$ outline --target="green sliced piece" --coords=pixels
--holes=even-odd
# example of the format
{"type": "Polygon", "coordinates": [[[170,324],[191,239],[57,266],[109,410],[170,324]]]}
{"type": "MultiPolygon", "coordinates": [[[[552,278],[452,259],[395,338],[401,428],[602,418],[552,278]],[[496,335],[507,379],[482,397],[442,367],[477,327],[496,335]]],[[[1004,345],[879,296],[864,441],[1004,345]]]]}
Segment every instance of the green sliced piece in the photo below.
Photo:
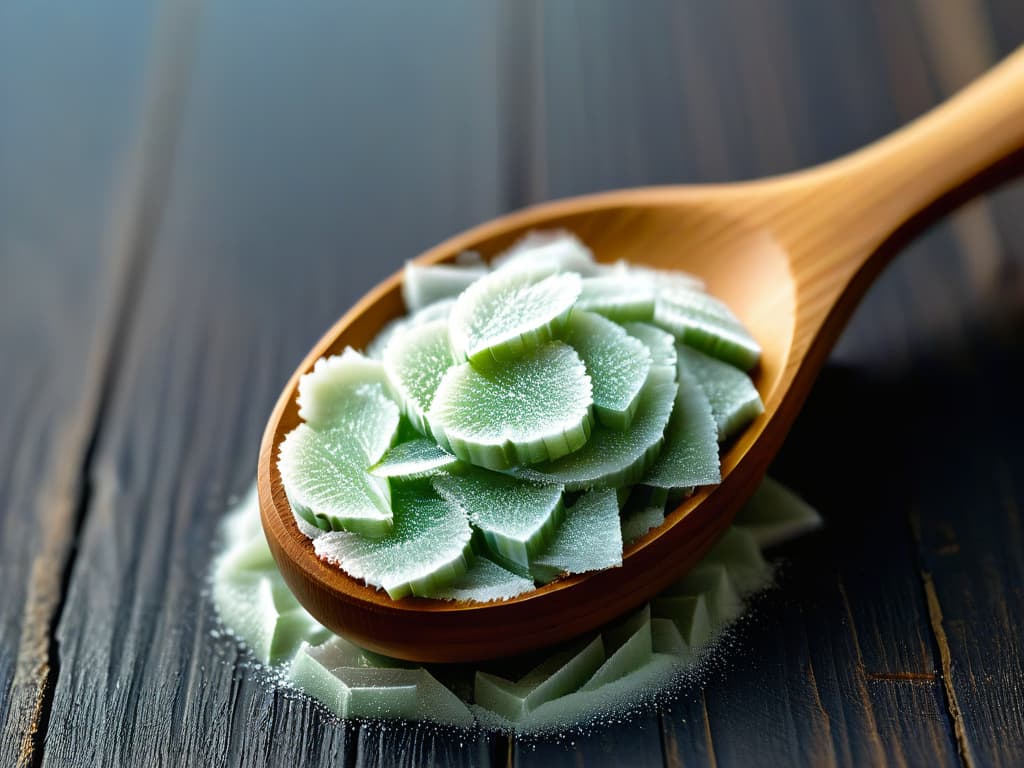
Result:
{"type": "Polygon", "coordinates": [[[563,231],[536,231],[530,233],[521,239],[508,250],[494,259],[492,265],[496,270],[512,268],[531,267],[541,267],[562,272],[573,272],[583,276],[597,275],[602,267],[595,262],[592,252],[580,240],[570,233],[563,231]]]}
{"type": "Polygon", "coordinates": [[[449,332],[453,350],[458,357],[467,359],[476,366],[491,367],[514,359],[559,335],[579,294],[581,279],[576,273],[554,273],[550,267],[517,267],[496,271],[477,281],[459,296],[449,318],[449,332]]]}
{"type": "Polygon", "coordinates": [[[705,598],[702,594],[695,596],[666,596],[656,597],[651,603],[652,616],[671,619],[676,625],[684,639],[691,649],[697,649],[705,645],[713,636],[713,626],[705,598]]]}
{"type": "Polygon", "coordinates": [[[651,324],[636,322],[622,323],[623,328],[632,336],[638,339],[647,346],[652,358],[652,365],[669,367],[675,370],[677,363],[676,338],[671,334],[651,324]]]}
{"type": "Polygon", "coordinates": [[[642,480],[645,484],[666,489],[687,488],[718,483],[721,479],[718,446],[718,433],[711,407],[704,393],[684,366],[679,364],[679,387],[673,411],[665,432],[665,443],[657,459],[642,480]]]}
{"type": "Polygon", "coordinates": [[[448,298],[428,305],[411,315],[409,318],[410,323],[414,325],[422,325],[432,321],[442,319],[446,320],[448,319],[455,304],[455,298],[448,298]]]}
{"type": "Polygon", "coordinates": [[[647,379],[651,366],[651,354],[643,342],[631,336],[617,324],[599,315],[579,310],[573,310],[563,339],[575,349],[584,364],[592,382],[595,417],[603,424],[620,430],[628,428],[633,419],[639,404],[639,395],[647,379]]]}
{"type": "Polygon", "coordinates": [[[485,557],[478,557],[465,573],[447,586],[432,592],[427,596],[436,599],[463,602],[474,602],[483,603],[506,600],[535,589],[534,582],[504,568],[485,557]]]}
{"type": "Polygon", "coordinates": [[[747,530],[737,527],[729,527],[705,558],[705,563],[723,565],[741,595],[747,595],[764,588],[772,578],[772,568],[765,560],[753,535],[747,530]]]}
{"type": "Polygon", "coordinates": [[[621,526],[623,543],[628,546],[650,531],[664,523],[665,517],[663,505],[637,508],[623,514],[621,526]]]}
{"type": "Polygon", "coordinates": [[[394,411],[388,379],[380,362],[369,358],[347,347],[342,354],[318,359],[312,371],[300,377],[297,400],[300,418],[317,430],[340,426],[357,429],[360,439],[364,440],[369,460],[373,462],[377,461],[390,444],[397,421],[392,425],[394,411]],[[353,393],[363,393],[353,403],[353,393]],[[377,400],[372,400],[367,393],[374,393],[377,400]]]}
{"type": "Polygon", "coordinates": [[[346,530],[372,537],[382,537],[392,529],[389,485],[385,479],[372,477],[366,470],[367,465],[364,449],[360,447],[351,430],[339,428],[318,432],[301,423],[297,428],[287,435],[281,446],[278,465],[288,499],[295,513],[321,528],[326,524],[333,530],[346,530]]]}
{"type": "Polygon", "coordinates": [[[560,457],[578,449],[586,443],[591,431],[592,384],[583,364],[573,349],[562,342],[550,342],[499,368],[481,371],[468,364],[453,367],[446,373],[437,389],[427,420],[438,443],[458,457],[475,465],[498,470],[560,457]]]}
{"type": "Polygon", "coordinates": [[[429,410],[439,384],[447,371],[455,362],[449,345],[447,321],[440,319],[420,325],[414,325],[395,334],[383,352],[383,365],[389,379],[402,404],[406,417],[421,434],[430,435],[429,428],[425,415],[429,410]]]}
{"type": "Polygon", "coordinates": [[[531,562],[531,573],[540,581],[548,582],[563,574],[581,573],[619,566],[622,561],[622,544],[619,514],[615,490],[590,491],[580,497],[574,506],[567,510],[566,518],[557,531],[551,544],[531,562]]]}
{"type": "Polygon", "coordinates": [[[612,653],[604,663],[579,690],[585,692],[594,690],[623,677],[631,671],[640,667],[650,659],[652,652],[652,643],[649,607],[647,613],[647,618],[633,634],[612,653]]]}
{"type": "Polygon", "coordinates": [[[365,666],[375,666],[369,662],[364,654],[363,650],[340,635],[332,635],[330,639],[318,645],[307,644],[300,652],[305,652],[315,661],[328,670],[365,666]]]}
{"type": "Polygon", "coordinates": [[[743,609],[743,602],[725,566],[718,563],[701,562],[682,579],[672,585],[661,594],[665,596],[684,595],[695,596],[700,595],[704,596],[711,624],[716,629],[729,624],[741,614],[743,609]]]}
{"type": "Polygon", "coordinates": [[[651,609],[649,604],[645,604],[642,608],[612,622],[602,628],[602,634],[606,651],[611,656],[651,620],[651,609]]]}
{"type": "Polygon", "coordinates": [[[702,279],[694,275],[678,270],[663,270],[645,266],[624,260],[619,260],[605,267],[600,273],[604,276],[644,280],[653,285],[658,294],[677,289],[696,291],[704,290],[705,285],[702,279]]]}
{"type": "Polygon", "coordinates": [[[650,281],[628,275],[604,275],[595,277],[588,277],[583,280],[581,292],[576,304],[576,309],[594,312],[617,322],[649,320],[653,318],[655,303],[655,290],[650,281]]]}
{"type": "Polygon", "coordinates": [[[453,468],[459,463],[458,459],[427,438],[419,438],[394,445],[371,470],[371,474],[378,477],[391,478],[398,480],[412,480],[432,476],[453,468]]]}
{"type": "Polygon", "coordinates": [[[756,366],[760,358],[761,348],[757,342],[722,301],[703,292],[679,288],[662,292],[657,300],[654,318],[655,324],[673,333],[677,339],[712,356],[744,370],[748,370],[756,366]]]}
{"type": "Polygon", "coordinates": [[[365,356],[375,361],[380,361],[387,345],[395,334],[408,327],[411,323],[410,318],[404,316],[389,321],[365,347],[365,356]]]}
{"type": "Polygon", "coordinates": [[[723,442],[739,432],[764,411],[763,403],[749,376],[732,366],[682,344],[678,351],[680,356],[680,368],[686,370],[694,379],[706,396],[716,423],[719,442],[723,442]]]}
{"type": "Polygon", "coordinates": [[[440,300],[457,296],[470,285],[488,272],[486,266],[460,266],[448,264],[422,265],[412,262],[407,262],[403,273],[402,294],[407,310],[411,313],[418,311],[440,300]]]}
{"type": "Polygon", "coordinates": [[[653,366],[640,396],[636,416],[629,429],[624,431],[600,426],[594,428],[590,438],[582,448],[572,454],[560,459],[517,470],[518,475],[540,482],[562,483],[568,491],[619,487],[639,482],[660,452],[664,441],[664,432],[672,411],[677,389],[674,369],[653,366]]]}
{"type": "Polygon", "coordinates": [[[541,552],[551,541],[564,515],[562,500],[562,486],[538,484],[490,471],[473,468],[461,476],[442,475],[433,479],[434,488],[443,497],[466,510],[472,523],[481,533],[488,550],[523,567],[529,566],[531,556],[541,552]]]}
{"type": "Polygon", "coordinates": [[[692,651],[684,639],[675,623],[669,619],[663,618],[651,618],[651,639],[653,652],[659,654],[665,654],[676,657],[683,664],[689,663],[693,657],[692,651]]]}
{"type": "Polygon", "coordinates": [[[312,655],[313,649],[308,645],[302,645],[289,665],[287,680],[295,688],[318,701],[339,718],[348,717],[350,692],[347,686],[343,683],[312,655]]]}
{"type": "Polygon", "coordinates": [[[733,524],[750,532],[758,546],[763,549],[778,545],[803,534],[820,528],[822,524],[821,516],[808,504],[787,488],[771,478],[766,476],[752,497],[736,516],[733,524]]]}
{"type": "Polygon", "coordinates": [[[362,579],[369,585],[385,589],[393,600],[410,594],[427,595],[452,583],[467,570],[472,558],[470,543],[471,531],[465,511],[434,493],[428,483],[397,484],[392,493],[394,523],[391,532],[383,538],[373,539],[346,532],[331,532],[316,539],[313,546],[318,557],[338,566],[355,578],[362,579]]]}
{"type": "Polygon", "coordinates": [[[596,636],[577,652],[560,653],[546,660],[515,683],[484,672],[476,672],[474,687],[474,700],[477,705],[500,715],[507,720],[515,722],[537,707],[579,689],[605,661],[605,655],[602,637],[596,636]]]}

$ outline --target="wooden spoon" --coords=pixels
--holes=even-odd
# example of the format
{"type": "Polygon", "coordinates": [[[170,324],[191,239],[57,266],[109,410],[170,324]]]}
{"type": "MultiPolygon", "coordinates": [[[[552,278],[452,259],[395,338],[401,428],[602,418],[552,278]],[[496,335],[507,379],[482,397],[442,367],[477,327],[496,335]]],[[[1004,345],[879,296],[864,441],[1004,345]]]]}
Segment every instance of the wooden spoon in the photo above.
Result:
{"type": "Polygon", "coordinates": [[[269,420],[259,455],[258,488],[263,527],[282,575],[301,603],[327,627],[374,651],[413,661],[468,662],[509,655],[560,641],[595,628],[651,598],[699,561],[754,491],[784,439],[831,347],[862,295],[892,255],[929,222],[971,196],[1007,177],[1024,163],[1024,47],[951,100],[893,134],[852,155],[803,172],[755,182],[709,186],[644,188],[592,195],[540,205],[491,221],[453,238],[420,256],[421,264],[448,261],[467,248],[491,257],[532,229],[564,228],[575,233],[603,260],[626,259],[660,268],[679,268],[703,276],[711,293],[728,303],[763,346],[763,358],[754,378],[766,410],[722,455],[722,484],[700,490],[667,516],[665,523],[625,549],[623,567],[559,580],[519,598],[492,604],[460,604],[413,598],[395,601],[318,560],[308,539],[298,531],[283,491],[275,460],[283,437],[299,423],[295,396],[299,379],[322,356],[365,345],[388,320],[404,313],[398,273],[373,290],[327,332],[291,377],[269,420]]]}

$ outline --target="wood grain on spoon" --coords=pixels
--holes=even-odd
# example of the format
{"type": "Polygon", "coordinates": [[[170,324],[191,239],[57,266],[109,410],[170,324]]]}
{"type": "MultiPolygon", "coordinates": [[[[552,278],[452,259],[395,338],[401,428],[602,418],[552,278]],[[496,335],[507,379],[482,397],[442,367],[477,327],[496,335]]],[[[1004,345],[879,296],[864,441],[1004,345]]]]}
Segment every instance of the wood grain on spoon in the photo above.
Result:
{"type": "Polygon", "coordinates": [[[667,516],[665,523],[625,549],[622,567],[563,579],[500,604],[461,604],[413,598],[396,601],[320,561],[294,521],[276,468],[277,447],[299,421],[295,397],[298,380],[320,357],[364,346],[387,321],[404,313],[398,273],[372,291],[330,329],[303,361],[280,396],[263,437],[258,466],[259,501],[264,529],[281,573],[302,604],[323,624],[371,650],[414,661],[465,662],[510,655],[563,640],[595,628],[645,601],[685,573],[706,553],[756,487],[788,431],[828,353],[861,296],[892,255],[927,224],[967,198],[1018,172],[1024,163],[1024,52],[1022,48],[950,101],[888,137],[852,155],[807,171],[755,182],[714,186],[645,188],[587,196],[541,205],[491,221],[453,238],[420,256],[421,263],[448,261],[467,248],[492,257],[531,229],[565,228],[575,233],[603,260],[621,259],[698,274],[737,314],[763,346],[762,362],[753,375],[766,411],[722,453],[722,483],[700,490],[667,516]]]}

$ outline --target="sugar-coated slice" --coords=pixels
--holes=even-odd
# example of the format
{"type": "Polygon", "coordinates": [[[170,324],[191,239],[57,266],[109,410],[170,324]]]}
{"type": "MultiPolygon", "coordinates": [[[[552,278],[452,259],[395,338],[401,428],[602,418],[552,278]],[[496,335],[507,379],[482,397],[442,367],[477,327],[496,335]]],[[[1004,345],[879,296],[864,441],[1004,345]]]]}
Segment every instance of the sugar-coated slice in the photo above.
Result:
{"type": "Polygon", "coordinates": [[[645,535],[651,530],[660,526],[665,520],[664,505],[652,506],[640,507],[623,513],[621,523],[622,538],[624,545],[629,545],[645,535]]]}
{"type": "Polygon", "coordinates": [[[604,275],[585,278],[582,282],[582,289],[575,309],[590,311],[618,322],[652,320],[654,313],[656,290],[649,280],[628,275],[604,275]]]}
{"type": "Polygon", "coordinates": [[[406,417],[421,434],[430,435],[426,416],[442,378],[455,361],[448,339],[448,322],[442,318],[420,325],[413,325],[395,333],[383,352],[383,365],[393,389],[399,397],[406,417]]]}
{"type": "Polygon", "coordinates": [[[529,266],[538,266],[564,272],[574,272],[583,276],[597,275],[602,268],[595,262],[592,252],[574,235],[565,231],[535,231],[529,233],[518,241],[508,250],[494,258],[492,265],[496,270],[529,266]]]}
{"type": "Polygon", "coordinates": [[[692,596],[703,595],[705,599],[710,621],[715,629],[725,626],[735,620],[743,610],[743,603],[728,571],[723,565],[716,563],[701,562],[679,581],[662,592],[660,596],[692,596]]]}
{"type": "Polygon", "coordinates": [[[563,338],[580,356],[592,381],[594,411],[598,421],[607,426],[622,430],[630,426],[639,404],[639,395],[647,379],[651,366],[651,355],[644,343],[628,334],[622,327],[600,315],[580,310],[578,304],[570,318],[563,338]]]}
{"type": "Polygon", "coordinates": [[[382,537],[392,529],[392,519],[389,485],[385,479],[373,477],[366,469],[369,463],[351,430],[342,427],[317,432],[305,424],[301,424],[287,435],[281,446],[278,465],[287,497],[295,513],[321,528],[356,532],[369,537],[382,537]]]}
{"type": "Polygon", "coordinates": [[[427,482],[397,484],[392,493],[393,528],[386,537],[375,539],[347,532],[330,532],[314,540],[314,550],[321,559],[336,565],[355,578],[364,580],[369,585],[384,589],[393,600],[409,595],[427,595],[450,584],[467,571],[472,559],[470,547],[471,530],[465,510],[437,495],[427,482]]]}
{"type": "Polygon", "coordinates": [[[399,443],[391,448],[377,464],[370,471],[374,476],[399,480],[412,480],[432,476],[459,465],[459,459],[439,446],[432,440],[423,437],[399,443]]]}
{"type": "Polygon", "coordinates": [[[427,419],[434,437],[440,445],[465,461],[486,468],[499,470],[561,457],[582,447],[591,433],[592,417],[592,383],[575,350],[561,342],[550,342],[498,368],[480,370],[467,363],[449,368],[437,389],[427,419]]]}
{"type": "Polygon", "coordinates": [[[651,631],[652,649],[654,653],[673,656],[682,664],[692,661],[693,655],[689,646],[683,638],[676,624],[669,619],[655,617],[651,619],[651,631]]]}
{"type": "Polygon", "coordinates": [[[717,427],[718,441],[723,442],[739,432],[765,410],[759,394],[750,378],[741,370],[685,345],[681,345],[678,351],[680,358],[680,367],[690,374],[703,391],[710,405],[717,427]]]}
{"type": "Polygon", "coordinates": [[[477,468],[473,468],[458,476],[441,475],[433,479],[433,486],[440,495],[466,510],[472,523],[481,533],[488,550],[525,568],[529,566],[530,556],[541,552],[551,541],[564,514],[561,485],[540,484],[477,468]]]}
{"type": "Polygon", "coordinates": [[[549,581],[563,574],[581,573],[619,566],[622,562],[622,543],[619,512],[615,490],[590,491],[581,496],[572,507],[568,509],[565,518],[548,547],[531,561],[531,571],[540,581],[549,581]]]}
{"type": "Polygon", "coordinates": [[[535,586],[533,581],[506,569],[484,556],[478,556],[467,572],[448,585],[432,591],[426,596],[436,599],[461,602],[471,602],[484,603],[509,599],[533,590],[535,586]]]}
{"type": "Polygon", "coordinates": [[[664,442],[664,435],[673,407],[677,390],[675,370],[661,366],[652,367],[640,396],[636,415],[628,430],[619,430],[598,425],[594,428],[589,440],[576,452],[559,459],[517,470],[521,476],[541,482],[561,483],[570,491],[605,488],[616,488],[639,482],[658,455],[664,442]]]}
{"type": "Polygon", "coordinates": [[[644,484],[667,489],[689,488],[717,483],[721,480],[717,427],[707,397],[686,368],[679,365],[679,386],[672,414],[665,431],[665,443],[660,453],[643,478],[644,484]]]}
{"type": "Polygon", "coordinates": [[[766,476],[752,497],[736,516],[733,524],[748,531],[761,549],[769,548],[821,527],[822,519],[812,507],[790,490],[773,479],[766,476]]]}
{"type": "Polygon", "coordinates": [[[691,649],[697,649],[705,645],[713,636],[714,632],[705,597],[702,595],[659,596],[651,601],[652,616],[671,619],[676,625],[685,641],[691,649]]]}
{"type": "Polygon", "coordinates": [[[678,270],[657,269],[621,259],[604,267],[600,273],[604,276],[645,280],[653,286],[658,294],[676,289],[702,291],[705,287],[704,280],[694,275],[678,270]]]}
{"type": "Polygon", "coordinates": [[[582,691],[593,691],[624,676],[643,665],[650,659],[652,652],[650,609],[646,606],[644,619],[632,634],[620,645],[615,649],[604,663],[580,689],[582,691]]]}
{"type": "Polygon", "coordinates": [[[649,323],[633,322],[622,323],[623,328],[632,336],[638,339],[647,346],[652,358],[652,366],[664,366],[675,369],[677,362],[676,338],[671,334],[649,323]]]}
{"type": "MultiPolygon", "coordinates": [[[[361,422],[369,422],[369,427],[359,431],[362,438],[373,437],[367,446],[370,461],[377,461],[389,445],[392,434],[383,421],[369,421],[371,415],[360,410],[366,404],[351,402],[353,391],[374,391],[374,385],[379,387],[380,398],[390,399],[391,394],[388,379],[380,362],[369,358],[350,348],[346,348],[342,354],[316,360],[313,370],[299,379],[297,400],[300,418],[315,429],[324,429],[340,425],[359,426],[361,422]],[[380,451],[375,457],[371,454],[380,451]]],[[[374,419],[390,418],[393,409],[381,407],[374,419]]]]}
{"type": "Polygon", "coordinates": [[[478,366],[491,367],[513,360],[559,335],[581,290],[581,279],[577,273],[557,273],[552,266],[522,266],[495,271],[478,280],[458,297],[449,317],[449,333],[454,354],[478,366]]]}
{"type": "Polygon", "coordinates": [[[703,561],[708,564],[721,564],[726,568],[732,581],[741,595],[746,595],[766,587],[772,576],[772,567],[764,558],[753,534],[745,529],[736,526],[728,528],[703,561]]]}
{"type": "Polygon", "coordinates": [[[402,285],[402,294],[407,310],[413,313],[440,300],[457,296],[471,284],[488,272],[485,265],[465,266],[446,264],[423,265],[412,262],[407,262],[404,269],[402,285]]]}
{"type": "Polygon", "coordinates": [[[660,292],[656,305],[654,319],[655,324],[673,333],[678,340],[744,370],[748,370],[756,366],[760,358],[761,349],[759,344],[722,301],[703,292],[679,288],[660,292]]]}

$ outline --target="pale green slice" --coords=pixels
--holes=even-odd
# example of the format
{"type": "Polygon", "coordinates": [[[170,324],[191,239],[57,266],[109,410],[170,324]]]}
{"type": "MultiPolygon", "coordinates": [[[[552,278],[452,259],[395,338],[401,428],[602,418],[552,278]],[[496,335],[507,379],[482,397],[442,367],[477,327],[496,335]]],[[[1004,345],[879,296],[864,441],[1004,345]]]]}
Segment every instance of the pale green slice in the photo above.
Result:
{"type": "Polygon", "coordinates": [[[583,276],[597,275],[602,267],[595,262],[592,252],[577,238],[572,234],[564,231],[534,231],[522,238],[508,250],[496,257],[491,264],[496,270],[526,267],[541,267],[563,272],[573,272],[583,276]]]}
{"type": "Polygon", "coordinates": [[[651,620],[651,610],[649,604],[645,604],[639,610],[611,622],[602,628],[602,633],[606,653],[610,655],[617,651],[651,620]]]}
{"type": "Polygon", "coordinates": [[[278,464],[286,494],[294,512],[317,527],[356,532],[371,537],[385,536],[393,527],[389,486],[385,479],[372,477],[366,470],[368,464],[364,451],[349,429],[338,428],[317,432],[305,424],[301,424],[287,436],[281,445],[278,464]]]}
{"type": "Polygon", "coordinates": [[[694,275],[678,270],[662,270],[623,260],[619,260],[605,267],[601,271],[602,276],[625,278],[636,280],[644,280],[653,286],[658,294],[677,289],[682,289],[696,291],[702,291],[706,285],[702,279],[694,275]]]}
{"type": "Polygon", "coordinates": [[[625,512],[622,516],[621,529],[624,546],[630,544],[637,540],[665,522],[664,505],[642,507],[625,512]]]}
{"type": "Polygon", "coordinates": [[[331,532],[314,540],[314,550],[321,559],[337,565],[352,576],[376,587],[384,589],[393,600],[409,595],[427,595],[453,582],[467,570],[472,558],[470,546],[471,529],[465,510],[435,494],[427,482],[396,485],[392,493],[393,528],[387,536],[376,540],[346,532],[331,532]]]}
{"type": "Polygon", "coordinates": [[[602,639],[599,634],[577,652],[566,652],[557,654],[546,660],[518,681],[514,682],[480,671],[476,673],[474,685],[474,700],[477,705],[498,714],[509,721],[516,722],[538,706],[577,690],[589,679],[605,660],[605,653],[602,639]]]}
{"type": "Polygon", "coordinates": [[[516,574],[502,567],[486,557],[479,556],[464,574],[448,585],[433,591],[427,596],[436,599],[461,602],[474,602],[483,603],[506,600],[536,589],[532,580],[516,574]]]}
{"type": "Polygon", "coordinates": [[[672,585],[660,595],[664,596],[687,595],[692,596],[703,595],[705,600],[712,627],[717,629],[730,623],[742,613],[743,602],[726,567],[718,563],[701,562],[696,566],[682,579],[672,585]]]}
{"type": "Polygon", "coordinates": [[[821,516],[802,499],[772,478],[766,476],[752,497],[736,516],[733,524],[750,532],[759,548],[764,549],[778,545],[803,534],[820,528],[822,524],[821,516]]]}
{"type": "Polygon", "coordinates": [[[391,448],[371,470],[371,474],[378,477],[391,478],[398,480],[412,480],[432,476],[453,468],[459,463],[458,459],[427,438],[418,438],[406,442],[402,442],[391,448]]]}
{"type": "Polygon", "coordinates": [[[452,308],[455,306],[455,298],[448,298],[436,302],[426,306],[413,314],[409,318],[409,322],[414,325],[422,325],[435,320],[443,319],[447,320],[450,316],[452,308]]]}
{"type": "Polygon", "coordinates": [[[772,578],[772,567],[764,558],[752,533],[740,527],[729,527],[705,558],[704,562],[710,564],[721,564],[726,568],[732,581],[741,595],[747,595],[764,588],[772,578]]]}
{"type": "Polygon", "coordinates": [[[650,609],[646,608],[646,618],[631,636],[617,648],[587,682],[579,689],[585,692],[594,690],[623,677],[631,671],[640,667],[650,659],[652,652],[652,645],[650,615],[650,609]]]}
{"type": "Polygon", "coordinates": [[[599,314],[617,322],[649,320],[653,318],[655,303],[655,290],[650,281],[627,275],[603,275],[595,277],[588,277],[583,280],[581,292],[576,304],[576,310],[585,310],[599,314]]]}
{"type": "Polygon", "coordinates": [[[651,619],[651,639],[653,652],[657,654],[666,654],[677,658],[679,662],[685,664],[692,661],[693,655],[689,646],[683,638],[676,624],[669,619],[655,617],[651,619]]]}
{"type": "Polygon", "coordinates": [[[364,351],[366,357],[376,361],[380,361],[388,344],[395,334],[411,325],[411,319],[405,316],[401,316],[388,322],[366,346],[364,351]]]}
{"type": "Polygon", "coordinates": [[[718,446],[718,433],[711,407],[704,393],[681,363],[678,370],[679,378],[679,387],[671,417],[665,431],[665,443],[659,455],[644,477],[643,484],[668,489],[685,488],[718,483],[721,479],[718,446]]]}
{"type": "Polygon", "coordinates": [[[422,265],[412,262],[407,262],[403,273],[402,294],[407,310],[412,313],[443,299],[457,296],[474,282],[488,272],[487,266],[460,266],[448,264],[422,265]]]}
{"type": "Polygon", "coordinates": [[[472,523],[481,533],[488,550],[528,569],[531,556],[541,552],[551,541],[564,515],[562,500],[562,486],[538,484],[486,470],[474,468],[459,476],[441,475],[433,479],[433,487],[443,497],[466,510],[472,523]]]}
{"type": "Polygon", "coordinates": [[[761,349],[758,343],[723,302],[703,292],[679,288],[662,292],[657,300],[654,318],[655,324],[673,333],[679,341],[744,370],[752,369],[760,359],[761,349]]]}
{"type": "Polygon", "coordinates": [[[318,359],[312,371],[300,378],[297,398],[300,418],[317,430],[336,426],[355,427],[361,440],[365,442],[368,458],[372,462],[377,461],[390,444],[397,422],[394,418],[395,409],[387,404],[391,399],[390,385],[380,362],[369,358],[347,347],[342,354],[318,359]],[[358,391],[364,393],[353,403],[353,393],[358,391]],[[369,400],[366,393],[375,393],[376,400],[369,400]]]}
{"type": "Polygon", "coordinates": [[[713,626],[705,598],[702,594],[695,596],[660,596],[651,601],[652,616],[673,620],[690,649],[697,649],[705,645],[713,636],[713,626]]]}
{"type": "Polygon", "coordinates": [[[639,404],[639,395],[647,379],[651,366],[651,354],[643,342],[629,335],[621,326],[601,316],[576,308],[571,315],[563,339],[578,352],[592,381],[594,410],[596,417],[603,424],[620,430],[628,428],[633,419],[639,404]]]}
{"type": "Polygon", "coordinates": [[[478,466],[500,470],[560,457],[578,449],[586,443],[591,431],[592,384],[583,364],[573,349],[562,342],[550,342],[499,368],[481,371],[468,364],[453,367],[446,373],[437,389],[427,420],[438,443],[461,459],[478,466]]]}
{"type": "Polygon", "coordinates": [[[638,339],[647,346],[652,358],[652,366],[666,366],[674,369],[677,364],[677,353],[675,336],[649,323],[633,322],[622,323],[623,328],[632,336],[638,339]]]}
{"type": "Polygon", "coordinates": [[[430,435],[429,427],[425,415],[429,409],[442,378],[455,361],[449,345],[447,321],[440,319],[420,325],[414,325],[397,332],[390,341],[383,354],[383,365],[394,390],[398,395],[407,418],[421,434],[430,435]]]}
{"type": "Polygon", "coordinates": [[[690,373],[707,398],[717,426],[718,441],[722,442],[736,434],[765,410],[759,394],[748,375],[732,366],[682,344],[679,349],[680,367],[690,373]]]}
{"type": "Polygon", "coordinates": [[[620,566],[622,562],[622,542],[619,513],[615,490],[590,491],[581,496],[573,507],[569,508],[562,524],[557,530],[554,539],[548,547],[531,561],[531,571],[538,580],[548,582],[561,575],[580,573],[620,566]]]}
{"type": "Polygon", "coordinates": [[[660,366],[652,368],[640,396],[636,416],[628,429],[623,431],[597,425],[584,446],[573,454],[517,471],[521,476],[541,482],[561,483],[570,491],[605,488],[616,488],[640,481],[661,450],[664,440],[664,432],[672,411],[677,389],[674,370],[660,366]]]}
{"type": "Polygon", "coordinates": [[[581,279],[576,273],[554,273],[549,267],[519,267],[496,271],[478,280],[459,296],[449,318],[449,333],[453,350],[458,357],[467,359],[476,366],[490,367],[513,360],[559,335],[580,292],[581,279]]]}

